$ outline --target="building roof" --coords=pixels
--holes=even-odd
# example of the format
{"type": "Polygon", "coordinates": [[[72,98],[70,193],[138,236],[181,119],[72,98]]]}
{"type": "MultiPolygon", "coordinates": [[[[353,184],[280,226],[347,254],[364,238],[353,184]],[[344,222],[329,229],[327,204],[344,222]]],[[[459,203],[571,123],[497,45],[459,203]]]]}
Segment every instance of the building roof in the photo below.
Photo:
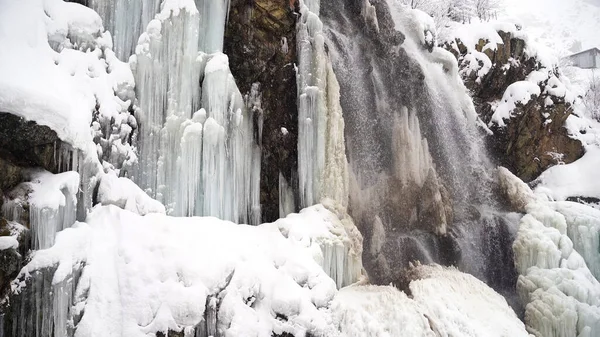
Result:
{"type": "Polygon", "coordinates": [[[571,57],[586,53],[590,52],[594,50],[595,50],[599,53],[600,53],[600,49],[595,47],[588,49],[571,55],[568,57],[571,57]]]}

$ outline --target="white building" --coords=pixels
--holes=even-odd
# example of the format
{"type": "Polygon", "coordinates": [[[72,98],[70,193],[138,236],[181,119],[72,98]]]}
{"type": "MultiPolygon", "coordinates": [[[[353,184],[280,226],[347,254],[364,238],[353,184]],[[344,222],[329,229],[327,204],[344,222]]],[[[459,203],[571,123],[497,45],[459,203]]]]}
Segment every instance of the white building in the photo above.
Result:
{"type": "Polygon", "coordinates": [[[573,65],[582,68],[587,69],[596,68],[600,68],[600,49],[596,48],[592,48],[569,56],[569,58],[573,63],[573,65]]]}

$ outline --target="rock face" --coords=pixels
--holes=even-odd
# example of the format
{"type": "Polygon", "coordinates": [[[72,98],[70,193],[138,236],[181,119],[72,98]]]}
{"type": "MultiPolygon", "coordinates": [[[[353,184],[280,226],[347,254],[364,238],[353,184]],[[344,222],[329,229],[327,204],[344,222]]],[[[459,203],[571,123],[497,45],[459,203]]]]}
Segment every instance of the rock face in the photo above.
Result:
{"type": "Polygon", "coordinates": [[[297,61],[295,24],[298,14],[288,1],[278,0],[232,0],[230,9],[224,44],[224,51],[229,57],[229,65],[240,91],[244,94],[249,94],[253,85],[257,82],[261,97],[262,123],[258,122],[257,136],[263,138],[260,142],[262,150],[261,169],[261,198],[263,222],[273,221],[279,217],[279,172],[289,182],[295,186],[297,167],[297,91],[295,69],[297,61]]]}
{"type": "MultiPolygon", "coordinates": [[[[570,138],[564,124],[572,111],[570,103],[563,98],[551,95],[547,91],[555,86],[548,80],[539,83],[542,94],[532,99],[526,105],[518,104],[513,113],[514,117],[507,121],[505,127],[491,126],[495,135],[490,140],[491,147],[502,165],[507,167],[524,181],[528,182],[533,180],[549,167],[561,163],[570,163],[580,158],[583,154],[583,148],[580,141],[570,138]]],[[[497,50],[487,49],[483,52],[492,62],[492,69],[482,78],[478,79],[476,72],[463,72],[463,78],[467,87],[471,90],[477,111],[484,122],[489,123],[493,113],[492,103],[500,101],[508,87],[515,82],[524,81],[535,71],[550,72],[550,77],[559,77],[556,69],[544,69],[536,58],[527,55],[525,41],[503,31],[498,31],[503,43],[498,45],[497,50]]],[[[461,41],[456,41],[458,50],[447,47],[459,60],[459,66],[464,69],[467,65],[464,57],[467,53],[467,49],[461,41]]],[[[481,52],[489,41],[480,40],[475,49],[481,52]]]]}
{"type": "Polygon", "coordinates": [[[27,121],[20,117],[9,113],[0,112],[0,172],[2,172],[0,179],[0,191],[7,191],[22,181],[21,172],[22,168],[33,167],[42,167],[47,170],[52,172],[56,172],[58,165],[55,154],[57,149],[61,144],[56,133],[48,127],[39,125],[31,121],[27,121]]]}
{"type": "Polygon", "coordinates": [[[4,298],[8,292],[10,283],[17,275],[23,265],[27,253],[30,247],[31,238],[30,235],[30,231],[24,227],[14,222],[8,222],[7,220],[0,216],[0,238],[5,239],[9,237],[15,238],[19,246],[4,249],[0,249],[0,298],[4,298]]]}

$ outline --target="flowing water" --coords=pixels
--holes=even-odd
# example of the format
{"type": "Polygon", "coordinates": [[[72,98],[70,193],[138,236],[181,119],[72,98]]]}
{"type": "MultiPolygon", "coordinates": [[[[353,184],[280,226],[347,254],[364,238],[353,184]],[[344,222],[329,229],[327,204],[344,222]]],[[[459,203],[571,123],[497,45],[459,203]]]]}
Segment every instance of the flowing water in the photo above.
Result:
{"type": "Polygon", "coordinates": [[[502,204],[494,190],[495,168],[483,144],[483,131],[477,124],[476,112],[464,86],[457,76],[455,61],[452,55],[442,49],[425,46],[419,40],[418,26],[409,12],[397,7],[392,12],[385,1],[340,0],[322,1],[320,8],[329,53],[341,90],[341,104],[344,112],[346,145],[351,174],[350,210],[365,238],[365,252],[363,259],[371,281],[382,284],[396,281],[402,269],[412,262],[452,264],[476,276],[510,297],[516,278],[514,271],[511,246],[518,219],[502,211],[502,204]],[[376,9],[377,19],[368,14],[370,5],[376,9]]]}

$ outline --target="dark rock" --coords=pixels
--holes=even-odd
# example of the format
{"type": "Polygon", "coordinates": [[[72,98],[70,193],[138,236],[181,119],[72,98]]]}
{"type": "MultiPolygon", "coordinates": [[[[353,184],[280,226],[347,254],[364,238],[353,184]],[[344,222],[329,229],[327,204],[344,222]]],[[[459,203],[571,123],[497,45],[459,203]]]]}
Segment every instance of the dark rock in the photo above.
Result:
{"type": "Polygon", "coordinates": [[[0,112],[0,156],[14,165],[25,167],[42,167],[47,170],[52,172],[56,172],[57,166],[55,155],[56,148],[60,145],[60,141],[55,131],[46,126],[39,125],[32,121],[28,121],[11,113],[0,112]]]}
{"type": "MultiPolygon", "coordinates": [[[[23,168],[40,167],[52,172],[56,172],[58,167],[56,151],[62,144],[55,131],[46,126],[42,126],[9,113],[0,112],[0,193],[9,191],[23,181],[23,168]]],[[[0,198],[0,207],[2,204],[2,198],[0,198]]]]}
{"type": "Polygon", "coordinates": [[[260,83],[262,98],[263,121],[261,145],[262,149],[261,170],[261,191],[262,221],[273,221],[279,217],[279,173],[281,172],[288,182],[294,183],[294,174],[297,170],[297,97],[296,79],[294,66],[297,62],[295,26],[298,13],[291,8],[289,1],[275,0],[232,0],[229,14],[229,18],[225,33],[224,50],[228,56],[231,71],[241,92],[248,95],[253,83],[260,83]],[[281,130],[283,126],[288,132],[285,136],[281,130]]]}
{"type": "Polygon", "coordinates": [[[10,283],[17,275],[24,264],[26,256],[30,248],[31,239],[30,235],[30,231],[16,223],[8,221],[0,216],[0,237],[5,236],[15,236],[19,244],[18,248],[12,249],[0,250],[0,298],[3,298],[8,292],[10,283]]]}

